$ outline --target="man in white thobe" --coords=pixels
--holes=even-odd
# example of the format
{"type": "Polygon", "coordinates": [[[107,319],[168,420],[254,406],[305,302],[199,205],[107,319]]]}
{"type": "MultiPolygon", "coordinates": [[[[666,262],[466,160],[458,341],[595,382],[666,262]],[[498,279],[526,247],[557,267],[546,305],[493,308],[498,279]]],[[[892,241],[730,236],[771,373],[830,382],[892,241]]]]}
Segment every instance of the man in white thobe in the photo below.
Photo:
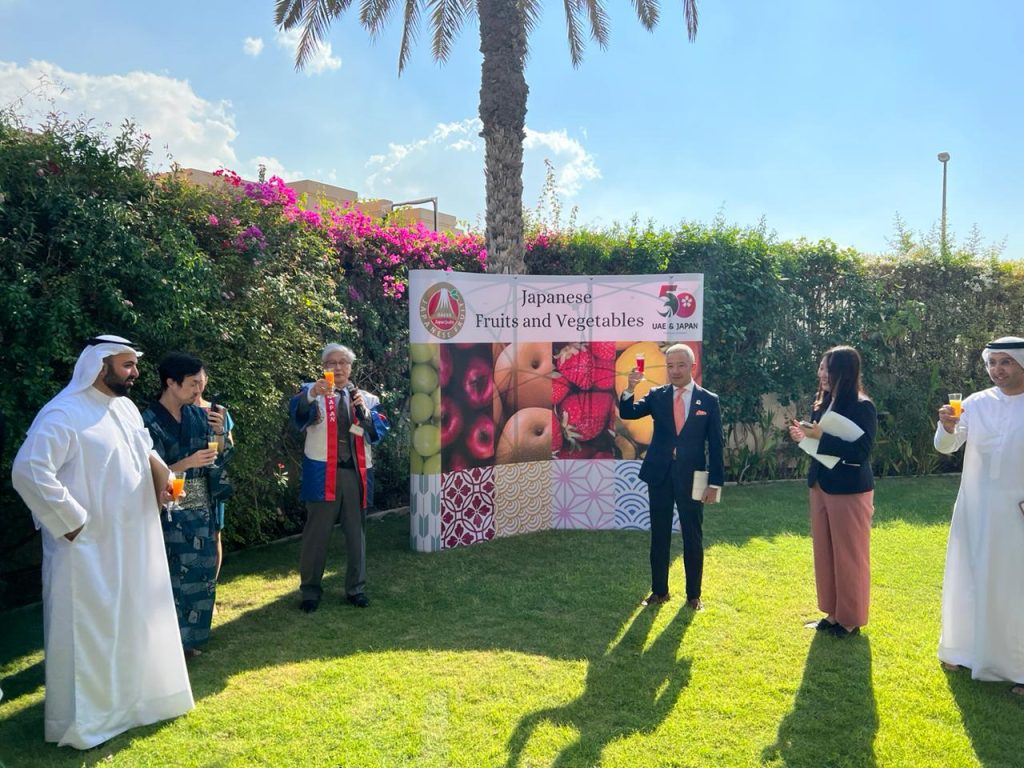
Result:
{"type": "Polygon", "coordinates": [[[87,750],[131,728],[184,714],[194,706],[178,630],[159,518],[159,495],[166,484],[167,470],[155,452],[137,407],[125,396],[138,376],[137,353],[127,340],[114,336],[101,336],[91,340],[77,361],[72,382],[39,412],[13,464],[12,481],[42,531],[45,674],[46,685],[44,739],[87,750]]]}
{"type": "Polygon", "coordinates": [[[970,668],[973,679],[1013,682],[1012,693],[1024,695],[1024,534],[1024,385],[1024,338],[1004,337],[989,343],[982,354],[989,375],[995,386],[965,398],[959,418],[949,404],[941,408],[933,445],[942,453],[952,453],[966,443],[962,479],[951,522],[942,595],[942,630],[937,654],[946,669],[970,668]]]}

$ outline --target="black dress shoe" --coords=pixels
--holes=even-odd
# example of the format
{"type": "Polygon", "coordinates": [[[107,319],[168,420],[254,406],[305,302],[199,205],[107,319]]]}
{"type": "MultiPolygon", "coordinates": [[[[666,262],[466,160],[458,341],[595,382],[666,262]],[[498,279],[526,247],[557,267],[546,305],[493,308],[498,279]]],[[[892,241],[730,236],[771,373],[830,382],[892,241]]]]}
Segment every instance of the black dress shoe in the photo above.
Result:
{"type": "Polygon", "coordinates": [[[688,599],[687,602],[687,606],[695,612],[699,612],[704,610],[704,605],[700,597],[688,599]]]}
{"type": "Polygon", "coordinates": [[[360,608],[364,608],[368,607],[370,603],[367,597],[363,592],[359,594],[346,596],[347,601],[353,605],[360,608]]]}
{"type": "Polygon", "coordinates": [[[860,628],[858,627],[848,630],[837,622],[833,625],[829,631],[832,636],[843,639],[849,637],[859,634],[860,628]]]}
{"type": "Polygon", "coordinates": [[[311,613],[316,611],[319,606],[319,602],[315,600],[302,600],[299,607],[304,613],[311,613]]]}
{"type": "Polygon", "coordinates": [[[653,592],[641,601],[641,606],[646,607],[651,605],[655,605],[667,602],[670,600],[670,596],[668,592],[663,595],[659,595],[653,592]]]}
{"type": "Polygon", "coordinates": [[[817,631],[831,631],[833,627],[838,626],[837,623],[829,622],[826,618],[822,618],[814,627],[817,631]]]}

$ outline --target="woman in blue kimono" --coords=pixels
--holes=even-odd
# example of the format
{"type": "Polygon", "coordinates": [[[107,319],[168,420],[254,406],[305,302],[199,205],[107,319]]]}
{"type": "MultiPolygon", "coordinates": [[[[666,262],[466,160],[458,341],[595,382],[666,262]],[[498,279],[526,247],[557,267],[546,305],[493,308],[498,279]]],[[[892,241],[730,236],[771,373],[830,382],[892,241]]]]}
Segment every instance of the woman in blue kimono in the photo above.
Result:
{"type": "Polygon", "coordinates": [[[185,472],[185,495],[177,509],[167,510],[162,519],[171,582],[183,647],[187,657],[199,655],[199,649],[209,638],[216,584],[216,510],[209,491],[208,471],[223,446],[225,431],[223,414],[217,411],[204,411],[197,403],[200,397],[202,362],[194,356],[182,353],[171,353],[160,362],[161,395],[143,414],[143,420],[152,437],[155,449],[173,472],[185,472]],[[215,439],[220,444],[216,450],[208,446],[215,439]]]}

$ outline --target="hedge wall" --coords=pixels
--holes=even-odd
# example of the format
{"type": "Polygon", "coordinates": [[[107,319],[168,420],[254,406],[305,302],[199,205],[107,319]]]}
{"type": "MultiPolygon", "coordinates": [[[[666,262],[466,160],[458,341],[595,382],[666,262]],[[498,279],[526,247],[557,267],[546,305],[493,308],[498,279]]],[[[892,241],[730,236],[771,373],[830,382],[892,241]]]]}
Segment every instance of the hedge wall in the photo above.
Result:
{"type": "MultiPolygon", "coordinates": [[[[395,427],[376,455],[379,507],[407,501],[407,305],[403,297],[409,267],[482,271],[485,259],[479,234],[451,237],[424,230],[382,226],[350,209],[316,211],[278,179],[247,184],[228,170],[219,189],[195,186],[179,175],[151,178],[144,169],[148,146],[130,125],[108,143],[87,125],[55,121],[39,132],[27,131],[9,115],[0,115],[0,364],[8,377],[0,397],[8,438],[0,457],[0,607],[33,598],[38,588],[38,543],[27,512],[10,487],[10,462],[34,413],[67,382],[84,338],[100,332],[116,332],[138,341],[146,354],[133,398],[142,406],[157,390],[155,363],[169,350],[197,353],[208,364],[211,388],[233,411],[240,448],[234,466],[240,493],[230,504],[229,546],[251,545],[298,529],[301,519],[296,489],[300,446],[286,426],[285,403],[298,384],[319,370],[318,351],[326,340],[341,340],[357,352],[356,383],[380,394],[395,427]]],[[[811,398],[819,354],[833,343],[853,343],[863,353],[867,385],[883,416],[875,471],[900,475],[955,468],[957,460],[938,457],[930,446],[935,412],[949,389],[968,392],[987,385],[978,350],[990,337],[1019,332],[1024,300],[1024,269],[979,248],[977,237],[946,255],[900,231],[892,255],[869,258],[828,242],[777,242],[760,227],[743,229],[719,221],[664,229],[636,224],[599,231],[547,227],[531,216],[526,271],[540,274],[705,273],[705,382],[722,396],[727,432],[743,434],[728,457],[732,479],[757,479],[799,474],[803,464],[763,411],[766,392],[804,408],[811,398]]]]}

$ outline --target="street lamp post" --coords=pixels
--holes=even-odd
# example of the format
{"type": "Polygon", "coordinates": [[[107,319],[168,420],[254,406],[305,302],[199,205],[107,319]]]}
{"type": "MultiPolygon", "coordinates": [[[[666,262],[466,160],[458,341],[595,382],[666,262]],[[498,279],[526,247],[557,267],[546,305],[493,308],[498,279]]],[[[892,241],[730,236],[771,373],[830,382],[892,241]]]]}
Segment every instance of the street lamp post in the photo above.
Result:
{"type": "Polygon", "coordinates": [[[947,164],[951,155],[947,152],[940,152],[937,156],[943,167],[942,192],[941,217],[940,232],[940,250],[943,257],[947,256],[947,207],[946,203],[947,197],[947,164]]]}

